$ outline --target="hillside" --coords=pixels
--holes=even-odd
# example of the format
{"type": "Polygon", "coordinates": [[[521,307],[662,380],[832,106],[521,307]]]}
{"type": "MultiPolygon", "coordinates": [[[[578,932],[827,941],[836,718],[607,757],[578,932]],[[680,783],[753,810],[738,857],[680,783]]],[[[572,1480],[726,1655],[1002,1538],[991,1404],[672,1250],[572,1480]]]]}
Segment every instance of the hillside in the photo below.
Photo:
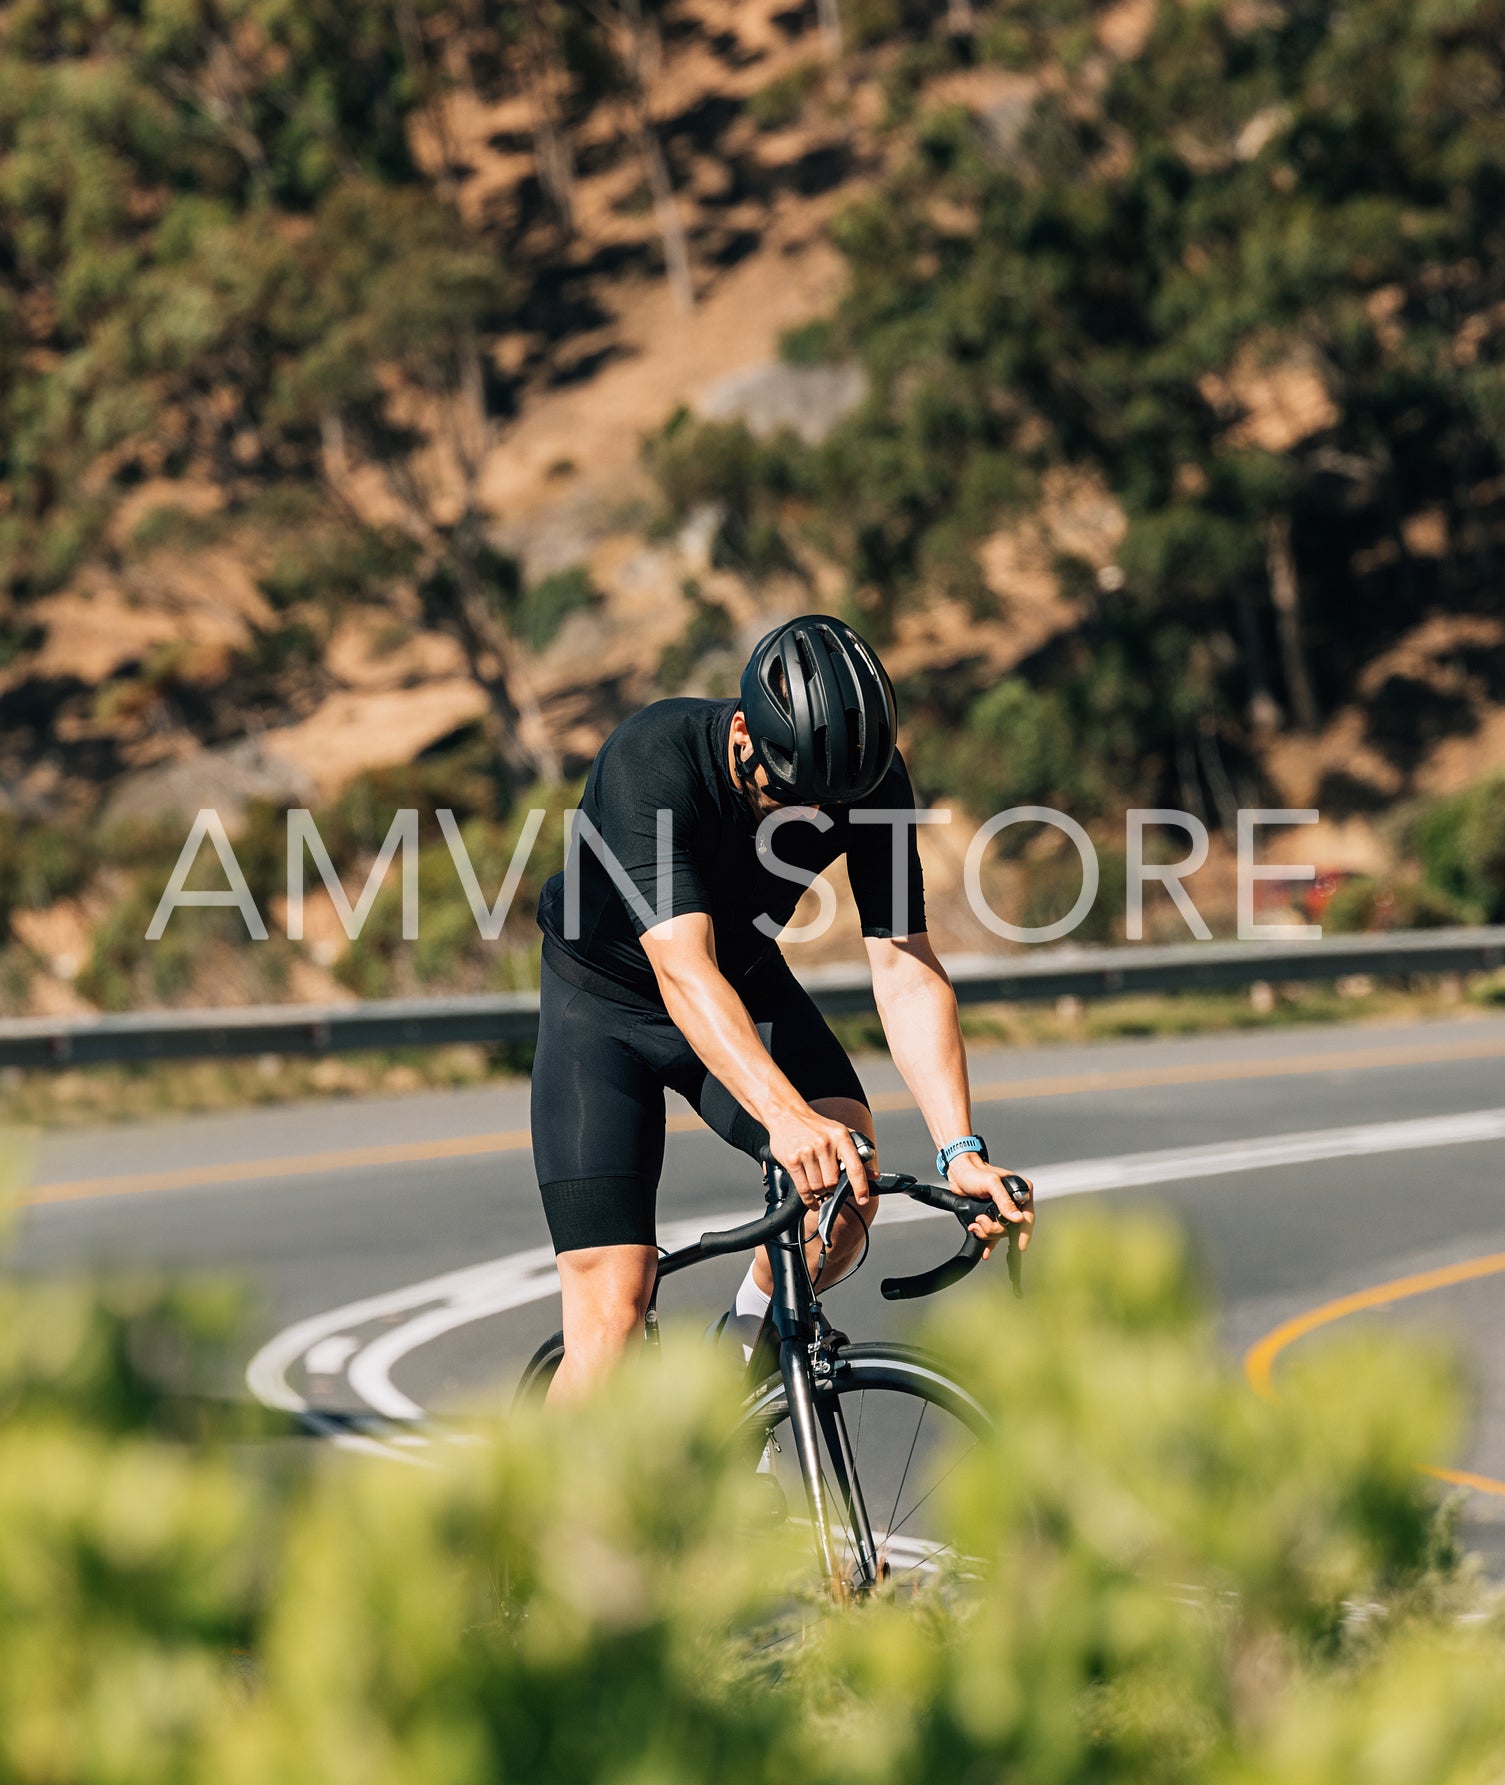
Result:
{"type": "MultiPolygon", "coordinates": [[[[1372,877],[1422,919],[1491,909],[1493,845],[1454,870],[1418,856],[1417,815],[1505,767],[1505,608],[1495,570],[1505,486],[1493,417],[1504,309],[1470,236],[1505,159],[1469,80],[1500,79],[1486,8],[1450,35],[1420,24],[1383,54],[1432,59],[1436,166],[1365,164],[1369,223],[1302,133],[1347,56],[1373,59],[1401,8],[1369,0],[1373,42],[1285,42],[1279,19],[1158,12],[1152,0],[1057,8],[853,4],[831,9],[694,0],[576,15],[534,0],[513,15],[419,7],[401,28],[373,10],[347,46],[294,36],[276,9],[247,2],[193,42],[151,36],[122,11],[86,25],[28,6],[0,27],[0,204],[6,211],[4,579],[0,605],[0,811],[8,828],[0,1002],[10,1010],[507,982],[528,970],[527,880],[503,960],[450,933],[469,919],[447,890],[448,940],[404,954],[386,900],[355,950],[322,918],[306,944],[244,950],[219,912],[150,958],[138,938],[193,811],[219,807],[268,906],[279,889],[281,807],[314,805],[342,867],[368,862],[395,803],[453,807],[498,880],[531,784],[569,783],[620,716],[664,691],[728,688],[745,645],[778,614],[815,605],[851,612],[881,639],[906,702],[909,748],[928,796],[985,811],[1021,798],[1065,805],[1120,849],[1125,804],[1178,804],[1211,822],[1222,911],[1234,804],[1319,805],[1325,825],[1291,852],[1372,877]],[[1118,261],[1154,194],[1175,191],[1181,241],[1151,281],[1165,231],[1118,261]],[[1328,267],[1290,245],[1325,202],[1352,237],[1328,267]],[[1244,230],[1248,265],[1287,261],[1257,302],[1217,255],[1244,230]],[[1414,243],[1409,271],[1363,233],[1390,204],[1414,243]],[[1164,167],[1155,84],[1182,117],[1164,167]],[[339,54],[347,89],[325,110],[321,76],[339,54]]],[[[1000,874],[1027,903],[1050,899],[1066,865],[1034,852],[1000,874]]],[[[941,844],[931,876],[944,889],[960,871],[941,844]]],[[[1371,94],[1370,134],[1400,124],[1371,94]]],[[[993,940],[959,919],[952,946],[993,940]]]]}

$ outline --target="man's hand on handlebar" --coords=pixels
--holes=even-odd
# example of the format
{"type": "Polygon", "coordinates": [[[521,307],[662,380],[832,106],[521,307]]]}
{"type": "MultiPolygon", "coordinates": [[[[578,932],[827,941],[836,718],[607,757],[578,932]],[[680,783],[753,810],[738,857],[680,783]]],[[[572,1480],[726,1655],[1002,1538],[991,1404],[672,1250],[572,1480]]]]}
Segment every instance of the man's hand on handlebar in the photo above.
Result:
{"type": "Polygon", "coordinates": [[[808,1108],[784,1116],[769,1127],[769,1150],[787,1172],[799,1196],[808,1207],[817,1207],[838,1184],[842,1171],[846,1171],[859,1205],[869,1200],[869,1180],[877,1165],[863,1163],[851,1133],[841,1122],[821,1116],[808,1108]]]}
{"type": "Polygon", "coordinates": [[[1032,1185],[1030,1201],[1022,1208],[1015,1206],[1001,1180],[1008,1174],[1007,1169],[984,1162],[978,1154],[961,1154],[952,1160],[947,1178],[947,1185],[960,1195],[993,1202],[1000,1213],[994,1218],[982,1217],[969,1226],[969,1231],[984,1242],[984,1258],[1013,1228],[1018,1250],[1024,1253],[1030,1242],[1035,1218],[1032,1185]]]}

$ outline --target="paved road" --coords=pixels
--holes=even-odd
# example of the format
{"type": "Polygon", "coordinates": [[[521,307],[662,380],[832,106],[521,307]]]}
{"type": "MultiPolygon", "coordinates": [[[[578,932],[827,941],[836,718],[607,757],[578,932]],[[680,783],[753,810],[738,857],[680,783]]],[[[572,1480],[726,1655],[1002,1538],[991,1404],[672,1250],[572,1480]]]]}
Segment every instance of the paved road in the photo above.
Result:
{"type": "MultiPolygon", "coordinates": [[[[1117,1208],[1168,1208],[1189,1225],[1221,1302],[1228,1345],[1240,1353],[1283,1323],[1342,1297],[1410,1275],[1419,1292],[1390,1300],[1380,1317],[1454,1334],[1474,1363],[1478,1413],[1463,1469],[1505,1483],[1505,1270],[1433,1287],[1434,1274],[1505,1250],[1505,1019],[1483,1017],[1422,1025],[1312,1030],[975,1054],[980,1120],[999,1155],[1035,1175],[1042,1195],[1110,1198],[1117,1208]]],[[[289,1108],[48,1139],[38,1147],[29,1201],[16,1222],[9,1265],[28,1275],[99,1266],[232,1269],[252,1281],[260,1300],[253,1384],[264,1399],[329,1413],[369,1416],[357,1441],[390,1446],[403,1416],[501,1404],[520,1362],[556,1321],[544,1229],[526,1148],[526,1090],[504,1089],[289,1108]]],[[[680,1109],[672,1119],[660,1221],[690,1232],[757,1209],[749,1169],[680,1109]]],[[[831,1298],[838,1324],[873,1337],[904,1319],[876,1293],[881,1275],[918,1268],[951,1248],[954,1229],[917,1221],[880,1234],[881,1263],[831,1298]]],[[[924,1170],[929,1153],[922,1126],[886,1060],[863,1062],[887,1164],[924,1170]]],[[[689,1321],[702,1322],[724,1303],[740,1267],[723,1261],[676,1283],[672,1305],[689,1321]]],[[[1481,1492],[1470,1496],[1469,1537],[1505,1566],[1505,1496],[1481,1492]]]]}

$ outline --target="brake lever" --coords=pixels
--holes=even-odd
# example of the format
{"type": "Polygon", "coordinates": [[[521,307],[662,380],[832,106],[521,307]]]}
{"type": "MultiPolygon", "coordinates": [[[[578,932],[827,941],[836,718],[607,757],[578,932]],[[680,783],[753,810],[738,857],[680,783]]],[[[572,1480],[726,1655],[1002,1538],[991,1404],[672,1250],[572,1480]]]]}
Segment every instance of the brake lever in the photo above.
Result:
{"type": "MultiPolygon", "coordinates": [[[[941,1186],[914,1184],[909,1192],[919,1201],[952,1214],[963,1228],[963,1244],[953,1258],[925,1272],[906,1278],[884,1279],[879,1289],[886,1300],[917,1299],[949,1287],[971,1272],[983,1256],[984,1242],[970,1231],[970,1223],[996,1211],[996,1204],[990,1200],[963,1197],[941,1186]]],[[[1017,1207],[1023,1207],[1029,1202],[1030,1190],[1024,1179],[1008,1173],[1002,1183],[1017,1207]]],[[[1010,1281],[1016,1298],[1023,1293],[1011,1225],[1008,1256],[1010,1281]]]]}
{"type": "MultiPolygon", "coordinates": [[[[842,1210],[855,1195],[848,1175],[844,1171],[835,1189],[820,1206],[816,1230],[823,1246],[831,1246],[835,1224],[842,1210]]],[[[875,1149],[866,1137],[856,1130],[848,1130],[864,1165],[876,1156],[875,1149]]]]}
{"type": "Polygon", "coordinates": [[[816,1232],[823,1246],[830,1248],[835,1224],[847,1202],[851,1200],[853,1195],[849,1181],[844,1177],[835,1190],[820,1206],[816,1232]]]}
{"type": "MultiPolygon", "coordinates": [[[[1007,1271],[1014,1299],[1022,1299],[1022,1255],[1017,1242],[1015,1226],[1011,1223],[1004,1238],[1007,1271]]],[[[1016,1174],[1005,1174],[1002,1182],[1016,1208],[1025,1209],[1028,1205],[1031,1193],[1028,1183],[1016,1174]]]]}

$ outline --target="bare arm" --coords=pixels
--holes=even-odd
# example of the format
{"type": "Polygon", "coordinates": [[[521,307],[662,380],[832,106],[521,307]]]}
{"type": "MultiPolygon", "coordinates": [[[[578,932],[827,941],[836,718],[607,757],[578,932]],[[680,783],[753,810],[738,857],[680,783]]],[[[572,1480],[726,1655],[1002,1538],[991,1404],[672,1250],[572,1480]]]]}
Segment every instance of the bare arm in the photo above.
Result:
{"type": "Polygon", "coordinates": [[[670,1016],[703,1064],[768,1132],[771,1152],[789,1172],[802,1198],[812,1205],[835,1186],[844,1167],[860,1201],[866,1201],[867,1173],[846,1128],[814,1112],[770,1056],[748,1012],[716,962],[712,921],[706,914],[684,914],[647,930],[641,940],[670,1016]]]}
{"type": "MultiPolygon", "coordinates": [[[[966,1057],[955,992],[925,933],[919,933],[901,938],[868,939],[866,945],[872,971],[875,1001],[892,1057],[918,1105],[937,1148],[974,1131],[966,1057]]],[[[1020,1250],[1028,1246],[1033,1224],[1033,1207],[1021,1213],[1000,1185],[1005,1168],[985,1164],[977,1154],[969,1154],[953,1160],[947,1182],[962,1195],[993,1198],[1005,1221],[1018,1224],[1020,1250]]],[[[995,1239],[1006,1229],[999,1223],[974,1228],[984,1239],[995,1239]]]]}

